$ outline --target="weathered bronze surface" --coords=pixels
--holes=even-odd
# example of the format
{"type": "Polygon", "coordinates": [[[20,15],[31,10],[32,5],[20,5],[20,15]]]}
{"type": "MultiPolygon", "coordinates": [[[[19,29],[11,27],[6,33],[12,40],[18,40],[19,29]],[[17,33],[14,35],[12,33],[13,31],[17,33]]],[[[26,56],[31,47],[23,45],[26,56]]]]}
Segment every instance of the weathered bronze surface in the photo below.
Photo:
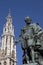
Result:
{"type": "Polygon", "coordinates": [[[43,55],[43,31],[39,25],[40,24],[36,23],[31,24],[32,19],[30,18],[32,17],[27,16],[26,18],[25,16],[25,21],[26,25],[21,29],[21,33],[19,37],[19,41],[16,42],[16,43],[20,41],[21,43],[21,47],[23,51],[23,56],[21,57],[23,57],[22,61],[23,59],[22,63],[23,61],[23,64],[34,65],[38,65],[36,64],[41,65],[42,64],[43,58],[42,59],[43,55]],[[37,63],[35,64],[29,64],[31,63],[37,63]]]}

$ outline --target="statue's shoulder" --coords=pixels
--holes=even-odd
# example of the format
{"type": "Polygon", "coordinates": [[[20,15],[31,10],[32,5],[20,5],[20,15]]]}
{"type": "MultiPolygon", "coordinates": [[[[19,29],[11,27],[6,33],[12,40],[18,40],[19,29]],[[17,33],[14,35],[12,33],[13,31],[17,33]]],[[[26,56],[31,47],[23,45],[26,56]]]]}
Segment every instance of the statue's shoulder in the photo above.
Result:
{"type": "Polygon", "coordinates": [[[38,23],[33,23],[32,26],[34,30],[35,33],[38,33],[41,29],[42,31],[42,29],[38,23]]]}
{"type": "Polygon", "coordinates": [[[30,25],[34,26],[39,25],[39,23],[33,23],[30,25]]]}
{"type": "Polygon", "coordinates": [[[30,24],[31,29],[32,28],[35,28],[37,24],[35,23],[34,23],[30,24]]]}
{"type": "Polygon", "coordinates": [[[39,23],[34,23],[30,25],[34,28],[37,28],[39,25],[39,23]]]}

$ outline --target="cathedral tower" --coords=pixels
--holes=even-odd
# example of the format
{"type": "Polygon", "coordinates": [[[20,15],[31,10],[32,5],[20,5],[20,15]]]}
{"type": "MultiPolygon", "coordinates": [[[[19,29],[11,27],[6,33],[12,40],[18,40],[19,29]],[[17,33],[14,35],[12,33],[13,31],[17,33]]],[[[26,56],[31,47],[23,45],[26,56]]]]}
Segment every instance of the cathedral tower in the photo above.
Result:
{"type": "Polygon", "coordinates": [[[14,28],[12,24],[12,19],[10,11],[10,9],[8,15],[6,18],[6,24],[4,25],[2,37],[2,45],[0,51],[0,65],[16,65],[16,44],[14,47],[14,42],[15,44],[14,39],[14,28]]]}

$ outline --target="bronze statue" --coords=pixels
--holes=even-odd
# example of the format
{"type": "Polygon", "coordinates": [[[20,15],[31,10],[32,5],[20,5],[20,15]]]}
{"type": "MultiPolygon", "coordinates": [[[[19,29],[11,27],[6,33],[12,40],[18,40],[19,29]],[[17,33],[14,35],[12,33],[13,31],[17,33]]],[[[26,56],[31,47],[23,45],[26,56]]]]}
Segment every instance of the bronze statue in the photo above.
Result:
{"type": "Polygon", "coordinates": [[[19,41],[16,41],[16,43],[20,41],[21,43],[22,50],[24,51],[22,58],[23,56],[23,64],[27,64],[32,62],[33,63],[38,62],[37,59],[38,58],[39,60],[38,53],[40,56],[41,52],[40,54],[40,49],[42,45],[41,43],[43,43],[43,39],[42,41],[43,36],[43,32],[41,28],[38,23],[35,23],[31,24],[32,19],[30,19],[32,18],[28,16],[24,18],[26,19],[24,20],[26,24],[26,26],[25,26],[21,29],[21,33],[19,37],[19,41]],[[36,56],[35,57],[35,55],[36,55],[36,56]]]}

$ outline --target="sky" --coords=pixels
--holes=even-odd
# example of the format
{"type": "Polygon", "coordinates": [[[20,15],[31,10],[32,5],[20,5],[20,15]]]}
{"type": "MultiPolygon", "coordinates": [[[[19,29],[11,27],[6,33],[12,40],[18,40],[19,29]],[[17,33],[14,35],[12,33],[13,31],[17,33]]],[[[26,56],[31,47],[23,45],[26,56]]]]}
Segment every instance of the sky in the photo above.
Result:
{"type": "MultiPolygon", "coordinates": [[[[3,30],[4,25],[6,22],[6,16],[8,15],[9,7],[11,11],[12,20],[13,20],[14,29],[15,39],[18,39],[21,31],[21,29],[24,25],[25,26],[24,18],[27,16],[30,16],[32,19],[32,23],[34,23],[38,22],[42,29],[43,29],[43,0],[0,0],[0,37],[1,37],[3,30]]],[[[22,57],[23,51],[21,47],[21,46],[20,42],[19,45],[18,43],[16,49],[17,47],[17,65],[21,65],[22,63],[22,57]]]]}

